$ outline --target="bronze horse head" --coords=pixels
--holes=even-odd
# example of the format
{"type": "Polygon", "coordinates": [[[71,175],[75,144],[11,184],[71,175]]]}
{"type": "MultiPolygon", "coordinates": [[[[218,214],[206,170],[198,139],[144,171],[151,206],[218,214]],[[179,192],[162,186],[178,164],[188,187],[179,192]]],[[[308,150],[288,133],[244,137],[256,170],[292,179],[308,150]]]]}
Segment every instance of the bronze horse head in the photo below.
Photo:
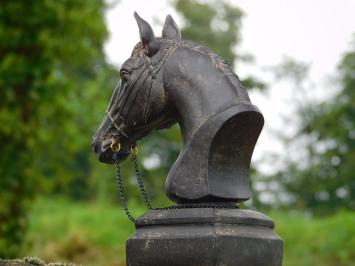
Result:
{"type": "Polygon", "coordinates": [[[98,153],[100,161],[108,163],[113,163],[113,155],[116,150],[120,158],[125,158],[129,153],[131,148],[135,146],[137,141],[154,129],[167,127],[171,125],[175,122],[168,104],[168,98],[166,90],[164,86],[164,72],[163,68],[166,63],[167,59],[174,49],[173,40],[180,38],[180,34],[175,23],[170,16],[167,17],[163,31],[163,38],[156,38],[150,25],[135,13],[134,15],[138,23],[141,40],[134,48],[130,58],[124,62],[120,70],[121,80],[121,84],[114,90],[106,115],[103,120],[93,139],[93,150],[98,153]]]}
{"type": "Polygon", "coordinates": [[[236,201],[247,200],[250,196],[248,174],[251,156],[257,139],[263,126],[263,117],[257,107],[251,104],[248,94],[235,74],[225,60],[200,44],[181,39],[180,31],[169,14],[166,19],[161,38],[156,38],[150,25],[135,13],[134,15],[138,25],[141,40],[134,48],[130,58],[124,62],[120,71],[122,83],[114,91],[105,116],[93,139],[93,150],[99,154],[99,160],[108,163],[114,163],[113,154],[122,160],[126,158],[139,140],[155,129],[167,128],[178,121],[183,137],[183,148],[166,181],[166,189],[169,197],[177,202],[215,201],[227,200],[236,201]]]}

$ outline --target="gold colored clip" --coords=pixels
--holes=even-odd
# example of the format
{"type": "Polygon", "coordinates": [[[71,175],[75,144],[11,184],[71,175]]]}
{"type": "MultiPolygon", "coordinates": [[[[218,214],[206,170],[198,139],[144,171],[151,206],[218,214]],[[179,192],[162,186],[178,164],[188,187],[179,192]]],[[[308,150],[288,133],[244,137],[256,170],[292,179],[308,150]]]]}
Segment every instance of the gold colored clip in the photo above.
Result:
{"type": "Polygon", "coordinates": [[[121,148],[121,144],[119,142],[113,141],[115,142],[112,142],[110,146],[112,151],[115,152],[119,152],[121,148]]]}
{"type": "Polygon", "coordinates": [[[130,150],[130,152],[134,154],[134,155],[138,155],[139,150],[137,146],[133,147],[133,145],[130,150]]]}

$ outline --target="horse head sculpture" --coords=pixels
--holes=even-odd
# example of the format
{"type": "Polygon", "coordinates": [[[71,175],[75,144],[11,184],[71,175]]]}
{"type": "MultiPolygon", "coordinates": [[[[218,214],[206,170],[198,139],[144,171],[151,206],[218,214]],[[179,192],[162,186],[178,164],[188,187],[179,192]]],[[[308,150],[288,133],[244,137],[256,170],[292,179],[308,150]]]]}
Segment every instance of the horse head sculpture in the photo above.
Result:
{"type": "Polygon", "coordinates": [[[99,156],[99,160],[106,163],[114,163],[113,154],[122,160],[126,158],[138,140],[144,137],[153,130],[169,127],[177,122],[180,126],[183,139],[183,148],[177,160],[171,169],[166,181],[166,192],[171,199],[177,202],[243,201],[250,198],[249,180],[248,173],[253,150],[263,126],[263,116],[256,106],[252,105],[247,92],[234,72],[225,60],[200,44],[181,39],[180,31],[170,14],[166,19],[161,38],[156,38],[150,25],[135,13],[134,15],[138,25],[141,40],[134,48],[130,58],[124,62],[120,71],[122,83],[114,91],[105,116],[93,139],[93,149],[99,156]]]}

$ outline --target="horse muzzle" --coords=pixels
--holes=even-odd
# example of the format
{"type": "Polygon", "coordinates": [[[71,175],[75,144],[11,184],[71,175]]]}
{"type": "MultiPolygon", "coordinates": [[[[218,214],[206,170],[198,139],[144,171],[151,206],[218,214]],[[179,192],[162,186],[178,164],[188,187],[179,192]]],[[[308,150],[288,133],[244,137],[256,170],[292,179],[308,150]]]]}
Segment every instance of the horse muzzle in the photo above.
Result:
{"type": "Polygon", "coordinates": [[[106,139],[100,141],[95,139],[95,137],[92,143],[92,145],[93,151],[98,154],[100,163],[101,162],[111,164],[115,163],[115,158],[121,161],[125,160],[128,156],[130,154],[132,145],[126,145],[119,143],[114,137],[106,139]]]}

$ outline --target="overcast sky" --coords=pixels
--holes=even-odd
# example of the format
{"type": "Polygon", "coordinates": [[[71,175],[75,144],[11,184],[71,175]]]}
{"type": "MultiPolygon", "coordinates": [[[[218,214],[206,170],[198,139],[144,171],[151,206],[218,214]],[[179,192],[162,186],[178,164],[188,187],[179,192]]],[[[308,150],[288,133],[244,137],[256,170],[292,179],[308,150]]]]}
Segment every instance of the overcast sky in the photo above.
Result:
{"type": "MultiPolygon", "coordinates": [[[[281,61],[284,56],[290,56],[301,62],[310,63],[310,78],[314,83],[314,90],[325,94],[329,75],[334,75],[336,66],[340,59],[342,53],[348,50],[350,41],[355,30],[355,0],[243,0],[233,0],[232,3],[238,6],[245,12],[246,16],[243,21],[242,36],[243,41],[238,50],[248,52],[255,56],[256,62],[251,66],[236,64],[237,74],[241,77],[250,74],[266,77],[262,70],[267,66],[275,65],[281,61]]],[[[144,0],[121,0],[116,6],[108,11],[106,17],[111,36],[105,47],[108,60],[118,66],[129,57],[134,45],[139,41],[138,29],[132,13],[136,10],[144,19],[151,23],[157,36],[161,36],[162,23],[169,12],[174,18],[179,26],[183,24],[182,20],[170,6],[169,1],[159,0],[150,1],[144,0]]],[[[277,131],[284,127],[293,127],[285,123],[283,116],[292,116],[292,100],[294,92],[290,87],[283,83],[284,88],[279,84],[272,87],[267,93],[251,92],[251,99],[263,112],[266,123],[265,129],[260,138],[254,156],[254,161],[259,161],[270,152],[282,153],[283,147],[272,132],[277,131]]],[[[260,164],[261,171],[269,172],[270,167],[260,164]]]]}

